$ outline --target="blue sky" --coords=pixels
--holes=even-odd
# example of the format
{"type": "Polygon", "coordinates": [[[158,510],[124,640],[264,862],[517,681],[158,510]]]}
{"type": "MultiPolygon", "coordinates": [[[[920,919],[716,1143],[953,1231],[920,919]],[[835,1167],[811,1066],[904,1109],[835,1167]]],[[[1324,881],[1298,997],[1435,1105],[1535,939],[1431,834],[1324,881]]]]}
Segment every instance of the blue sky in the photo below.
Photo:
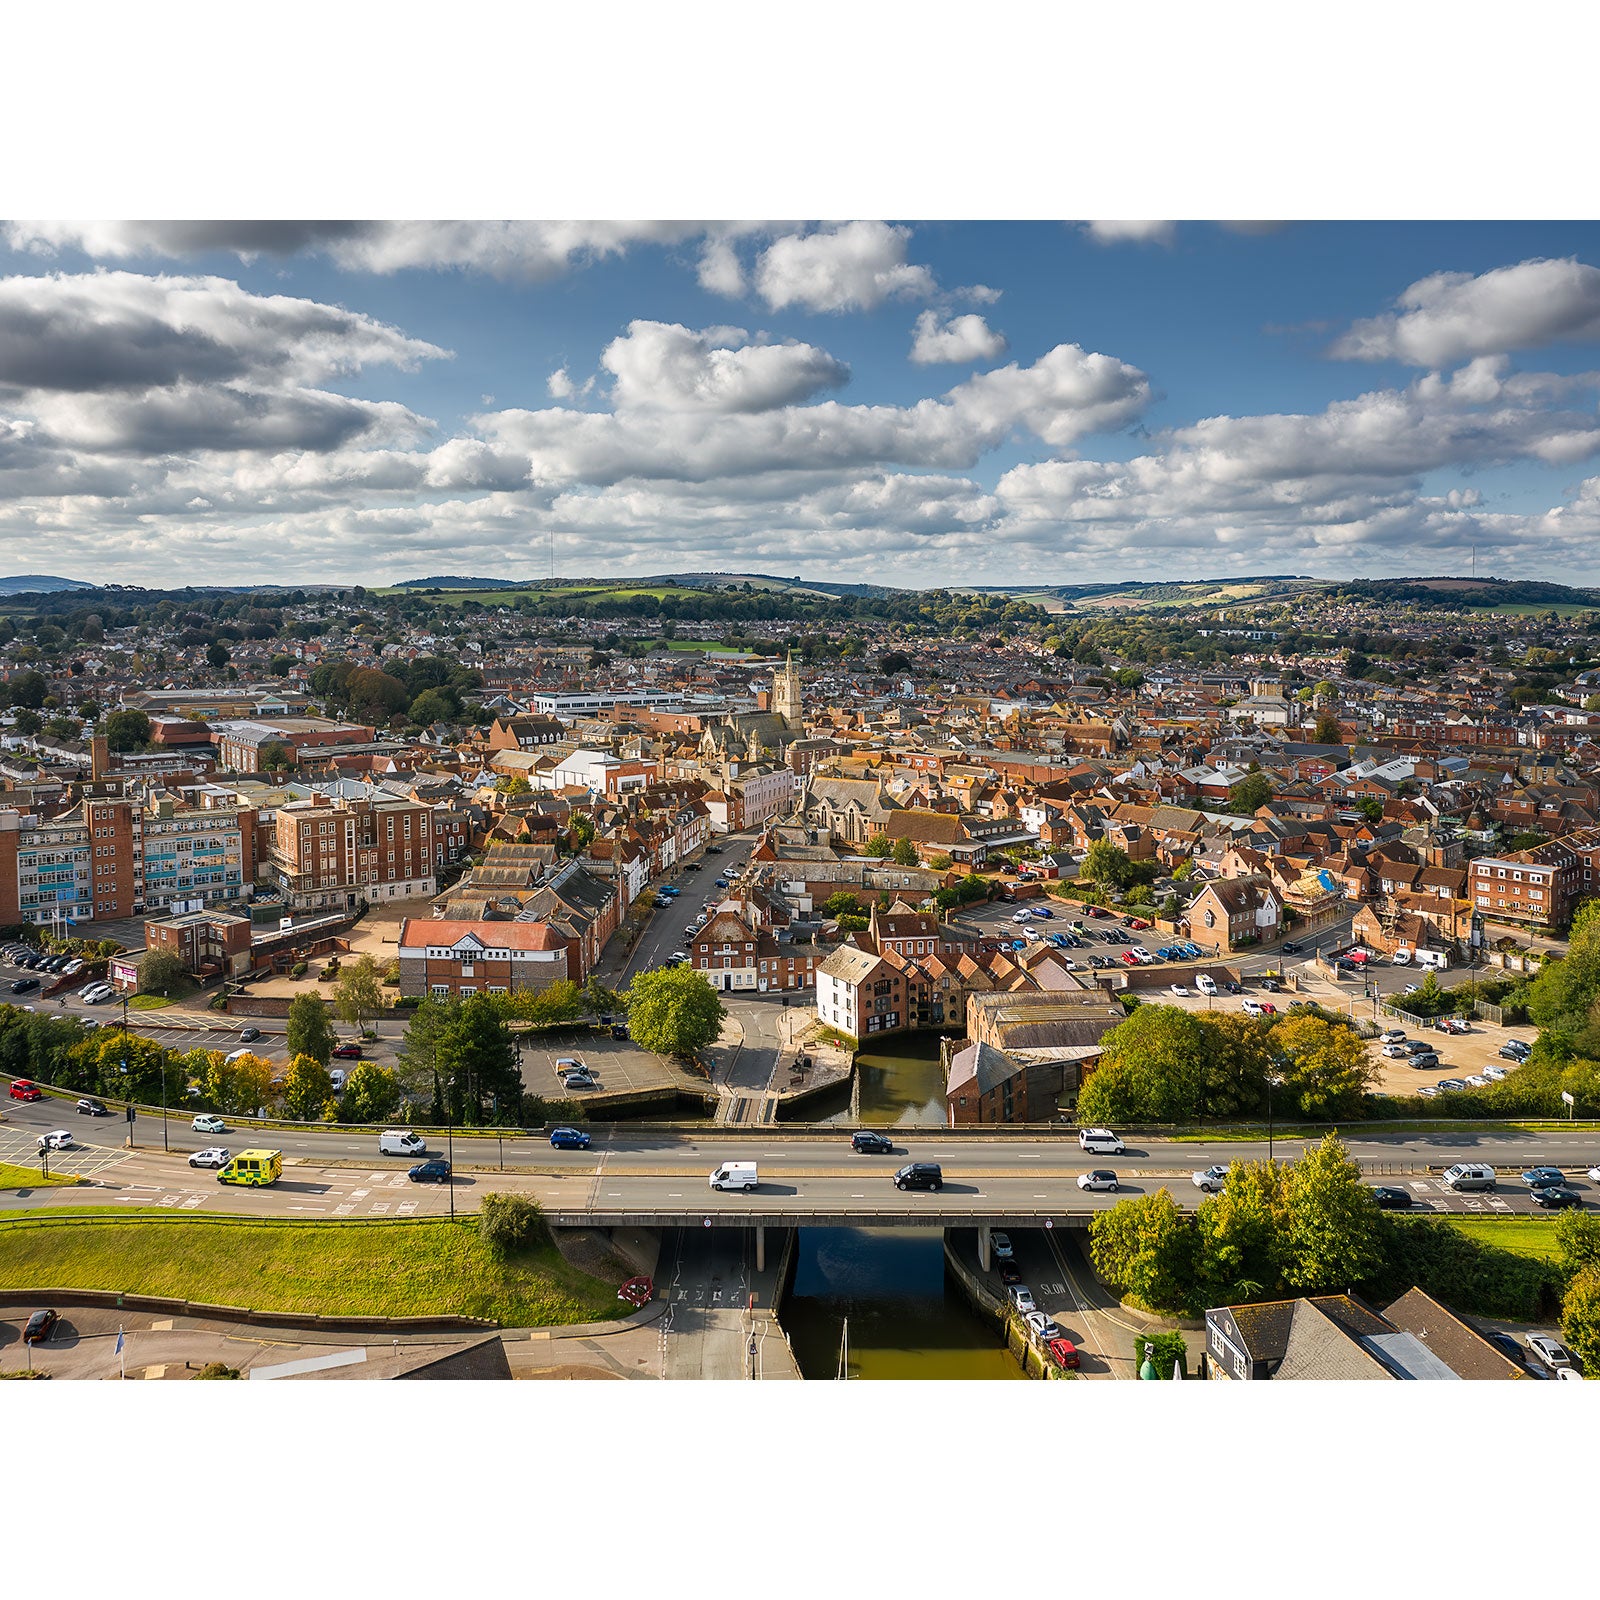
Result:
{"type": "Polygon", "coordinates": [[[1600,228],[1593,224],[1298,223],[1270,229],[1191,224],[863,222],[842,225],[11,224],[0,233],[0,521],[12,570],[163,584],[177,565],[197,581],[382,581],[444,572],[541,575],[551,529],[563,575],[637,574],[708,567],[895,582],[1087,581],[1294,571],[1334,576],[1463,571],[1476,544],[1479,572],[1600,580],[1595,345],[1600,336],[1600,228]]]}

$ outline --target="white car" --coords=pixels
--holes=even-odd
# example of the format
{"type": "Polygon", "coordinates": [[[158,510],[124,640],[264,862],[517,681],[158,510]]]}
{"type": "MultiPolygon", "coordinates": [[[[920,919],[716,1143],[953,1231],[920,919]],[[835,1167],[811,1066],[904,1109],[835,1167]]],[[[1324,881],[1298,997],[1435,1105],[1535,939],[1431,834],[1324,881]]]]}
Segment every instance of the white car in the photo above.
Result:
{"type": "Polygon", "coordinates": [[[1411,1054],[1405,1043],[1397,1042],[1382,1045],[1381,1053],[1384,1057],[1395,1059],[1406,1059],[1411,1054]]]}
{"type": "Polygon", "coordinates": [[[188,1164],[193,1168],[220,1168],[226,1166],[230,1158],[230,1152],[224,1147],[210,1147],[196,1152],[189,1157],[188,1164]]]}
{"type": "Polygon", "coordinates": [[[1439,1088],[1431,1084],[1425,1084],[1420,1086],[1415,1090],[1416,1094],[1422,1097],[1429,1098],[1437,1097],[1440,1092],[1439,1088]]]}
{"type": "Polygon", "coordinates": [[[1572,1366],[1570,1353],[1556,1340],[1546,1335],[1530,1332],[1525,1338],[1526,1344],[1536,1357],[1549,1369],[1558,1372],[1572,1366]]]}
{"type": "Polygon", "coordinates": [[[1391,1028],[1382,1032],[1379,1036],[1379,1042],[1384,1045],[1402,1044],[1406,1042],[1407,1036],[1403,1029],[1391,1028]]]}
{"type": "Polygon", "coordinates": [[[226,1132],[227,1128],[223,1119],[213,1114],[202,1114],[195,1115],[191,1125],[192,1131],[211,1134],[226,1132]]]}
{"type": "Polygon", "coordinates": [[[1029,1286],[1019,1284],[1011,1286],[1008,1292],[1013,1306],[1025,1315],[1036,1310],[1036,1306],[1029,1286]]]}
{"type": "Polygon", "coordinates": [[[1047,1313],[1036,1309],[1025,1314],[1025,1322],[1033,1336],[1042,1341],[1064,1337],[1066,1331],[1047,1313]]]}
{"type": "Polygon", "coordinates": [[[1587,1176],[1591,1181],[1600,1182],[1600,1164],[1588,1169],[1587,1176]]]}
{"type": "Polygon", "coordinates": [[[1242,1013],[1253,1018],[1260,1018],[1265,1014],[1261,1004],[1253,999],[1246,999],[1242,1002],[1241,1009],[1242,1013]]]}
{"type": "Polygon", "coordinates": [[[68,1130],[55,1130],[44,1134],[38,1138],[37,1145],[40,1150],[63,1150],[71,1148],[74,1142],[72,1133],[68,1130]]]}
{"type": "Polygon", "coordinates": [[[994,1259],[998,1261],[1009,1261],[1014,1259],[1014,1249],[1008,1235],[1002,1231],[991,1234],[991,1250],[994,1259]]]}
{"type": "Polygon", "coordinates": [[[1174,996],[1181,997],[1188,997],[1191,993],[1191,989],[1180,983],[1175,983],[1170,986],[1170,991],[1174,996]]]}
{"type": "Polygon", "coordinates": [[[1024,909],[1016,912],[1012,915],[1011,919],[1014,924],[1021,924],[1033,921],[1030,911],[1024,909]]]}
{"type": "Polygon", "coordinates": [[[1506,1078],[1508,1074],[1505,1068],[1496,1064],[1490,1064],[1483,1069],[1482,1076],[1489,1081],[1500,1081],[1506,1078]]]}
{"type": "Polygon", "coordinates": [[[1117,1192],[1118,1182],[1115,1172],[1103,1169],[1085,1172],[1077,1179],[1077,1186],[1082,1190],[1102,1192],[1117,1192]]]}
{"type": "Polygon", "coordinates": [[[1484,1087],[1491,1081],[1486,1074],[1476,1074],[1468,1076],[1465,1081],[1469,1087],[1484,1087]]]}
{"type": "Polygon", "coordinates": [[[1214,1165],[1192,1174],[1192,1181],[1195,1186],[1208,1193],[1216,1193],[1221,1191],[1225,1184],[1228,1169],[1221,1165],[1214,1165]]]}

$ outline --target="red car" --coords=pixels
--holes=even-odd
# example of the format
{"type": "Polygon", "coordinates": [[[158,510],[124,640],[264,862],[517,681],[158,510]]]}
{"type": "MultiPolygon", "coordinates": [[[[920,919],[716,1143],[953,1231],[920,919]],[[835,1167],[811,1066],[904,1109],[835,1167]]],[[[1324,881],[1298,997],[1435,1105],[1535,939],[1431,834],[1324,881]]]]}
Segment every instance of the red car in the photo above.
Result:
{"type": "Polygon", "coordinates": [[[653,1282],[649,1276],[636,1276],[625,1281],[618,1290],[617,1297],[637,1309],[641,1308],[653,1298],[653,1282]]]}
{"type": "Polygon", "coordinates": [[[360,1059],[362,1054],[362,1047],[358,1044],[342,1044],[333,1049],[332,1056],[337,1059],[360,1059]]]}
{"type": "Polygon", "coordinates": [[[9,1091],[10,1098],[27,1102],[34,1102],[44,1099],[43,1092],[32,1082],[24,1079],[13,1082],[9,1091]]]}
{"type": "Polygon", "coordinates": [[[1133,930],[1148,930],[1152,925],[1149,921],[1136,917],[1132,917],[1127,920],[1126,925],[1133,930]]]}
{"type": "Polygon", "coordinates": [[[1260,1009],[1264,1014],[1271,1015],[1275,1015],[1276,1009],[1272,1003],[1268,1002],[1260,1002],[1260,1009]]]}
{"type": "Polygon", "coordinates": [[[1131,950],[1123,952],[1121,958],[1124,963],[1130,966],[1136,966],[1139,964],[1137,956],[1131,950]]]}
{"type": "Polygon", "coordinates": [[[1063,1337],[1048,1340],[1046,1347],[1051,1357],[1062,1370],[1080,1370],[1080,1357],[1073,1342],[1063,1337]]]}

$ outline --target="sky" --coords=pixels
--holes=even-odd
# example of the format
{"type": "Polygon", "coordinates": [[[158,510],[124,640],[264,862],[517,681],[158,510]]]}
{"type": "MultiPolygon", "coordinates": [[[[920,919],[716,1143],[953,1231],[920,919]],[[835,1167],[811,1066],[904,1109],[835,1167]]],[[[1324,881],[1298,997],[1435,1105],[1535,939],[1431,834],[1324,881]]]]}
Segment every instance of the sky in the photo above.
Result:
{"type": "Polygon", "coordinates": [[[871,218],[839,222],[0,223],[0,525],[5,571],[131,583],[391,582],[436,575],[592,577],[712,570],[892,584],[1097,582],[1293,573],[1335,577],[1468,572],[1580,582],[1600,581],[1600,226],[1589,223],[926,222],[871,218]]]}

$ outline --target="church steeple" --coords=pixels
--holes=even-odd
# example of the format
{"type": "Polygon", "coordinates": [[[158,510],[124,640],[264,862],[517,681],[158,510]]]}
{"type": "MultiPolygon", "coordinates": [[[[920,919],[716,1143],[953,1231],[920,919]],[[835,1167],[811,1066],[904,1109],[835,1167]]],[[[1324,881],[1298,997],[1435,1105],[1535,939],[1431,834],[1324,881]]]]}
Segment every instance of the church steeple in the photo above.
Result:
{"type": "Polygon", "coordinates": [[[798,731],[802,728],[803,710],[800,679],[793,663],[792,649],[787,654],[785,667],[775,674],[772,704],[773,711],[798,731]]]}

